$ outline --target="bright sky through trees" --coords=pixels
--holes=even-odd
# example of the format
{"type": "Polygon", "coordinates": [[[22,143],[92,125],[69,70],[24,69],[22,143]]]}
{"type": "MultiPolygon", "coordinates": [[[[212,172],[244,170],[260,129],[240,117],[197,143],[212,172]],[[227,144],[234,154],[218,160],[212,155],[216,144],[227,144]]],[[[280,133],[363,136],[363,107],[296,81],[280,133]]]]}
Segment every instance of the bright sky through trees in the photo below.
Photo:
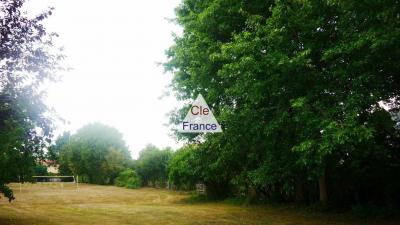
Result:
{"type": "Polygon", "coordinates": [[[122,132],[131,152],[133,157],[137,157],[139,150],[150,142],[160,147],[177,147],[177,142],[169,136],[170,130],[164,124],[169,123],[166,114],[178,104],[173,96],[160,99],[171,79],[171,74],[164,74],[163,66],[158,66],[156,62],[165,62],[164,52],[173,42],[172,32],[179,33],[180,28],[166,19],[174,18],[174,8],[179,5],[179,0],[150,0],[142,1],[120,0],[116,1],[96,0],[29,0],[25,6],[30,13],[38,13],[49,6],[55,7],[54,14],[44,22],[49,32],[57,32],[60,36],[56,42],[65,48],[64,52],[67,57],[65,64],[74,70],[64,73],[62,81],[49,86],[47,101],[68,124],[60,124],[57,133],[67,130],[74,131],[88,123],[97,121],[113,126],[122,132]]]}

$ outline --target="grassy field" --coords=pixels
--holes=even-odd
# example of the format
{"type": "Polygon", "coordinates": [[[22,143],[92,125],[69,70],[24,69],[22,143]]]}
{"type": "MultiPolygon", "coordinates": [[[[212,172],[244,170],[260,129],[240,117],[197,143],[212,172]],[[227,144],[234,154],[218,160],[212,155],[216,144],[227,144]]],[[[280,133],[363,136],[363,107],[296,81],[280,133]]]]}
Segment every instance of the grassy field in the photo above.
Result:
{"type": "Polygon", "coordinates": [[[400,222],[359,219],[348,215],[332,214],[309,213],[291,208],[280,208],[265,206],[241,206],[220,202],[189,203],[186,199],[190,198],[188,194],[174,191],[146,188],[134,190],[109,186],[81,184],[78,189],[72,184],[65,185],[62,189],[60,184],[25,184],[20,192],[18,183],[11,185],[15,192],[16,200],[9,204],[3,197],[0,201],[0,225],[13,224],[117,224],[236,224],[278,224],[283,225],[318,224],[400,224],[400,222]]]}

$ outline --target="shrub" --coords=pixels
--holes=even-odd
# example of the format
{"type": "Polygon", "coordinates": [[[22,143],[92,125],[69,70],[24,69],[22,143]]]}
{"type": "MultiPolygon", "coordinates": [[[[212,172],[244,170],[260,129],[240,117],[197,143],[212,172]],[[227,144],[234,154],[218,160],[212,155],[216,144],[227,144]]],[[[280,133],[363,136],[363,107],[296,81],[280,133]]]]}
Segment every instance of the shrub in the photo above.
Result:
{"type": "Polygon", "coordinates": [[[120,187],[133,188],[138,188],[140,185],[140,181],[139,177],[135,171],[131,169],[126,169],[119,173],[119,174],[115,181],[115,185],[120,187]]]}

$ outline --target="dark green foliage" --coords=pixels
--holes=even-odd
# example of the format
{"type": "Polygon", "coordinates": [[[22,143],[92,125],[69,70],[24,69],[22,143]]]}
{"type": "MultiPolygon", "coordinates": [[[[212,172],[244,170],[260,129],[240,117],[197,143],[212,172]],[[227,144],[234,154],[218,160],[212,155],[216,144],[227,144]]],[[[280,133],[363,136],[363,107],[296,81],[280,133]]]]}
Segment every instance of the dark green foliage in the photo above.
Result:
{"type": "Polygon", "coordinates": [[[141,179],[143,186],[151,186],[155,187],[157,186],[161,187],[165,187],[168,179],[167,172],[168,162],[173,152],[169,148],[162,150],[158,149],[156,146],[149,144],[139,153],[139,157],[136,163],[137,172],[141,179]]]}
{"type": "Polygon", "coordinates": [[[190,190],[194,189],[196,182],[199,182],[199,176],[196,172],[196,159],[194,155],[196,150],[195,145],[188,145],[175,152],[169,161],[168,168],[168,176],[169,182],[173,183],[177,189],[184,190],[190,190]]]}
{"type": "Polygon", "coordinates": [[[130,169],[126,169],[121,172],[120,172],[118,176],[115,180],[115,185],[121,187],[131,188],[131,189],[140,187],[141,185],[140,179],[136,172],[134,170],[130,169]]]}
{"type": "Polygon", "coordinates": [[[37,164],[36,165],[34,171],[34,175],[37,176],[44,176],[49,175],[47,171],[47,167],[45,165],[37,164]]]}
{"type": "Polygon", "coordinates": [[[4,183],[0,183],[0,192],[4,194],[4,196],[8,198],[9,202],[10,202],[15,199],[15,198],[11,189],[4,183]]]}
{"type": "Polygon", "coordinates": [[[58,137],[57,138],[54,144],[49,147],[46,157],[51,163],[58,166],[58,168],[60,175],[71,175],[72,173],[69,167],[66,163],[60,163],[60,153],[64,147],[68,145],[70,141],[71,136],[69,132],[64,132],[63,134],[58,137]]]}
{"type": "Polygon", "coordinates": [[[54,53],[52,40],[57,34],[47,33],[41,21],[51,15],[51,11],[44,12],[36,17],[30,18],[22,12],[23,0],[5,0],[0,2],[0,72],[0,190],[9,200],[13,199],[12,191],[4,185],[9,182],[18,180],[19,176],[24,182],[33,174],[36,160],[43,156],[43,148],[48,145],[52,136],[52,123],[51,112],[42,100],[44,93],[41,84],[46,81],[51,81],[55,80],[54,71],[59,69],[58,60],[63,57],[54,53]]]}
{"type": "Polygon", "coordinates": [[[64,132],[63,134],[58,137],[57,138],[54,144],[49,147],[46,158],[50,160],[51,161],[55,161],[55,162],[59,161],[60,152],[65,146],[69,144],[71,136],[69,132],[64,132]]]}
{"type": "MultiPolygon", "coordinates": [[[[211,193],[220,194],[254,195],[258,198],[279,201],[315,202],[319,200],[324,203],[329,200],[332,204],[346,206],[353,204],[400,205],[399,180],[395,178],[400,172],[400,134],[394,127],[396,122],[390,117],[399,111],[400,77],[396,75],[400,69],[400,31],[398,15],[400,4],[396,1],[246,1],[214,0],[205,1],[185,0],[177,10],[177,22],[185,28],[182,36],[175,39],[175,44],[167,52],[170,61],[165,64],[166,69],[174,73],[173,87],[179,99],[194,99],[199,92],[204,96],[224,130],[222,134],[192,136],[179,134],[179,138],[199,142],[190,160],[194,162],[190,167],[197,180],[207,184],[211,193]],[[381,102],[390,103],[390,112],[382,108],[381,102]]],[[[175,168],[170,174],[171,179],[180,182],[179,176],[192,177],[192,172],[186,173],[175,168]]],[[[187,111],[183,109],[174,113],[171,119],[173,123],[181,122],[187,111]]],[[[187,164],[188,157],[182,156],[173,163],[177,168],[187,164]]]]}

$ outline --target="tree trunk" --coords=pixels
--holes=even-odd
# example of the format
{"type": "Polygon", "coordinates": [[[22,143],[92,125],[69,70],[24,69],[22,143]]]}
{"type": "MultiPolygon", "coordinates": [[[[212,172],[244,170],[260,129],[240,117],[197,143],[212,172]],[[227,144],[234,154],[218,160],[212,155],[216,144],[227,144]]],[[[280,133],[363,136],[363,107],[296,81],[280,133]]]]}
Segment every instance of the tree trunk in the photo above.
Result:
{"type": "Polygon", "coordinates": [[[319,178],[319,190],[320,202],[325,204],[326,202],[327,204],[328,197],[327,192],[326,179],[325,170],[324,172],[319,178]]]}
{"type": "Polygon", "coordinates": [[[294,199],[297,204],[301,204],[305,202],[305,181],[303,176],[299,176],[296,178],[295,193],[295,199],[294,199]]]}

